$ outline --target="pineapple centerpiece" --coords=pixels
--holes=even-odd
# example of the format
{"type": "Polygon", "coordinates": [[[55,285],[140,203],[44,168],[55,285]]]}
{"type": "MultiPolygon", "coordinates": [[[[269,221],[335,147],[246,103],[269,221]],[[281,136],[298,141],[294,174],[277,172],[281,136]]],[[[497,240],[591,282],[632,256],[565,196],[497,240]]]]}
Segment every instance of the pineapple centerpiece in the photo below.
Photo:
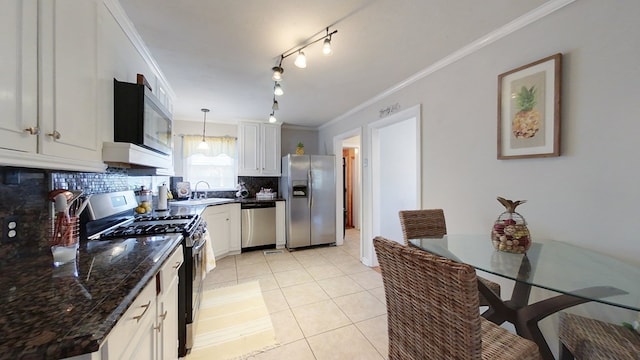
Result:
{"type": "Polygon", "coordinates": [[[492,243],[495,249],[502,251],[514,253],[524,253],[531,247],[531,237],[524,218],[519,213],[515,212],[517,206],[526,202],[526,200],[520,200],[514,201],[505,199],[497,196],[497,200],[507,209],[498,218],[495,222],[491,234],[492,243]]]}
{"type": "Polygon", "coordinates": [[[539,112],[534,107],[536,104],[536,91],[535,86],[531,86],[528,90],[525,86],[522,86],[521,90],[517,93],[516,98],[517,107],[518,111],[515,116],[512,122],[512,130],[515,137],[519,139],[524,139],[533,137],[539,131],[541,116],[539,112]]]}
{"type": "Polygon", "coordinates": [[[301,142],[300,141],[297,145],[296,150],[296,155],[304,155],[304,144],[301,142]]]}

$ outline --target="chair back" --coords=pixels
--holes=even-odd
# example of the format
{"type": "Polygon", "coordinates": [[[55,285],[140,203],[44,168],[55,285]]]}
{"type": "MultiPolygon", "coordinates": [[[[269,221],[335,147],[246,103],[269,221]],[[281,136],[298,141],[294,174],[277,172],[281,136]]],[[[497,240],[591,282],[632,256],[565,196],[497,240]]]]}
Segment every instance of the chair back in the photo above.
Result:
{"type": "Polygon", "coordinates": [[[481,318],[478,310],[479,302],[475,270],[471,266],[452,261],[416,248],[405,246],[381,237],[376,237],[373,242],[382,273],[387,307],[389,346],[389,359],[451,359],[470,360],[481,359],[482,351],[481,318]]]}
{"type": "Polygon", "coordinates": [[[408,240],[429,237],[441,237],[447,234],[446,223],[444,213],[442,209],[423,209],[419,210],[403,210],[399,211],[399,216],[404,238],[405,245],[408,245],[408,240]]]}

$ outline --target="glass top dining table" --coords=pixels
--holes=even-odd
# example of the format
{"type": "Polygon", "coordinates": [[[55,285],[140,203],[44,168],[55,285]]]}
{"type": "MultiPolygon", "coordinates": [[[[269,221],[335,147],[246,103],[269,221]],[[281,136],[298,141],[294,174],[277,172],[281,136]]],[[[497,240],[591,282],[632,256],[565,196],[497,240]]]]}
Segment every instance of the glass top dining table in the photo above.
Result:
{"type": "Polygon", "coordinates": [[[487,299],[492,306],[482,316],[498,325],[506,321],[513,323],[519,335],[537,342],[543,359],[554,359],[537,325],[538,321],[560,310],[586,302],[592,301],[632,310],[640,311],[640,267],[597,252],[567,243],[553,240],[535,240],[526,254],[517,254],[498,251],[493,248],[489,235],[447,235],[441,238],[429,238],[410,240],[410,244],[434,254],[471,265],[476,269],[515,281],[513,293],[510,300],[502,300],[478,281],[479,290],[487,299]],[[529,305],[529,297],[532,286],[549,290],[560,294],[529,305]]]}

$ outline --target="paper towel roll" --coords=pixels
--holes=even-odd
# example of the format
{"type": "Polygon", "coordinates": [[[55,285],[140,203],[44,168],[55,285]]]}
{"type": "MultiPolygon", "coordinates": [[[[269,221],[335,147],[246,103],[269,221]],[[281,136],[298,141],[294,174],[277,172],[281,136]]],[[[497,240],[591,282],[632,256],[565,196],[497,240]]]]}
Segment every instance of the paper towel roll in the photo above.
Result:
{"type": "Polygon", "coordinates": [[[158,186],[158,197],[157,210],[167,210],[168,206],[167,199],[168,199],[167,195],[167,191],[168,191],[167,187],[165,184],[158,186]]]}

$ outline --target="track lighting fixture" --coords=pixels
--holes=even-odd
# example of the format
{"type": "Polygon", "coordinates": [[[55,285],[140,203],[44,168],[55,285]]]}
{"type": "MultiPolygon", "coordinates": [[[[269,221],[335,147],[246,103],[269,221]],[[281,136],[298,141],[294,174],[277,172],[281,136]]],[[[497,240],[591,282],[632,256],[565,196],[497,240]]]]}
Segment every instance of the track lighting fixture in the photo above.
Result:
{"type": "Polygon", "coordinates": [[[274,87],[274,95],[279,96],[283,95],[284,93],[284,92],[279,83],[276,83],[274,87]]]}
{"type": "Polygon", "coordinates": [[[282,63],[284,59],[292,55],[297,54],[294,65],[299,68],[306,68],[307,65],[305,53],[302,51],[309,46],[324,39],[323,44],[322,51],[324,55],[332,55],[332,49],[331,45],[332,35],[336,34],[338,30],[329,31],[329,26],[326,29],[326,34],[299,47],[291,50],[280,55],[280,57],[278,65],[271,68],[272,72],[272,80],[275,82],[273,90],[274,98],[273,96],[272,111],[269,117],[269,122],[273,123],[276,122],[275,111],[279,109],[279,105],[274,96],[281,96],[284,92],[279,83],[284,78],[282,77],[284,70],[282,63]]]}
{"type": "Polygon", "coordinates": [[[306,57],[304,53],[305,52],[299,51],[295,61],[294,64],[296,66],[299,68],[306,68],[307,64],[306,63],[306,57]]]}
{"type": "Polygon", "coordinates": [[[203,125],[203,129],[202,142],[198,145],[198,149],[205,150],[209,148],[209,147],[205,139],[206,121],[206,115],[210,110],[206,108],[202,108],[201,111],[203,112],[204,116],[203,125]]]}

